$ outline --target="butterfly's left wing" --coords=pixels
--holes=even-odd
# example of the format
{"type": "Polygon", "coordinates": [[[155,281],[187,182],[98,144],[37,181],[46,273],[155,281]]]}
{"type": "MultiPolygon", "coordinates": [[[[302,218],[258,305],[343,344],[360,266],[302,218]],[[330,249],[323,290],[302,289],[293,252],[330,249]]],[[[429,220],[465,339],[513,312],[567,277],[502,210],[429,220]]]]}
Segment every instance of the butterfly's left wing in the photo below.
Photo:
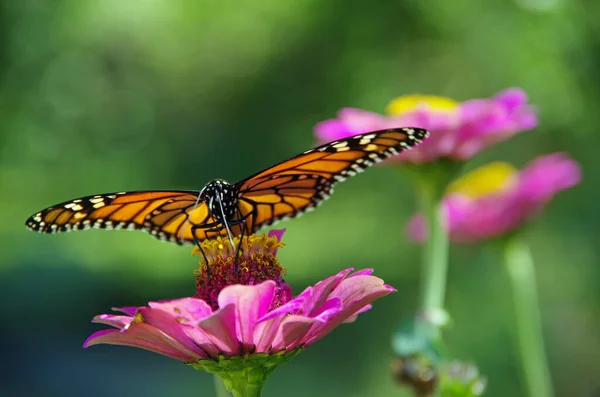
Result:
{"type": "Polygon", "coordinates": [[[142,230],[161,240],[168,241],[178,244],[194,244],[194,235],[200,242],[211,236],[209,231],[204,228],[193,230],[193,226],[201,226],[215,222],[210,212],[207,203],[198,199],[199,191],[135,191],[129,192],[109,193],[83,197],[67,201],[42,210],[30,217],[26,222],[26,227],[31,230],[43,233],[55,233],[92,228],[142,230]]]}
{"type": "Polygon", "coordinates": [[[249,232],[255,232],[262,227],[281,219],[293,217],[316,206],[329,197],[333,190],[333,185],[389,157],[411,148],[430,135],[427,130],[416,128],[397,128],[377,131],[358,135],[319,146],[263,171],[237,183],[236,187],[239,192],[239,211],[238,218],[245,218],[249,232]]]}

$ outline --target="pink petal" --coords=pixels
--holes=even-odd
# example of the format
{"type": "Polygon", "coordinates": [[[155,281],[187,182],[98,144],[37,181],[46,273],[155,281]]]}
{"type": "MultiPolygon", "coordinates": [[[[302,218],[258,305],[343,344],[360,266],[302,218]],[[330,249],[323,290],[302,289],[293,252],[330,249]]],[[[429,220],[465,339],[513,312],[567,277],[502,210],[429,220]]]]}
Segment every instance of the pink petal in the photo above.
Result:
{"type": "Polygon", "coordinates": [[[328,299],[339,297],[342,301],[345,308],[352,306],[359,305],[352,313],[356,312],[358,310],[363,306],[362,302],[366,299],[370,299],[369,296],[373,295],[384,296],[397,291],[395,288],[385,284],[383,280],[374,276],[358,276],[345,279],[339,285],[330,295],[328,299]]]}
{"type": "Polygon", "coordinates": [[[528,130],[536,128],[538,124],[538,117],[533,109],[522,113],[517,116],[514,116],[516,128],[523,130],[528,130]]]}
{"type": "MultiPolygon", "coordinates": [[[[456,193],[448,195],[443,199],[443,208],[446,215],[447,226],[453,241],[467,243],[501,236],[520,226],[539,213],[550,199],[560,191],[574,186],[581,181],[581,167],[564,153],[556,153],[536,158],[520,171],[515,185],[493,193],[475,199],[456,193]]],[[[417,241],[425,241],[427,232],[421,215],[416,215],[408,222],[408,231],[411,238],[417,241]]]]}
{"type": "Polygon", "coordinates": [[[273,351],[287,350],[291,350],[300,346],[304,338],[315,322],[319,322],[320,320],[316,318],[310,318],[298,315],[289,315],[282,321],[275,339],[274,340],[272,346],[273,351]]]}
{"type": "Polygon", "coordinates": [[[279,330],[280,325],[283,319],[287,317],[291,313],[297,312],[304,304],[303,299],[298,297],[275,309],[268,313],[259,320],[255,326],[254,335],[254,343],[258,352],[267,352],[271,350],[273,342],[279,330]]]}
{"type": "Polygon", "coordinates": [[[146,323],[154,327],[178,342],[190,351],[194,352],[200,356],[207,357],[207,352],[197,345],[193,339],[186,332],[183,325],[176,320],[172,315],[162,310],[147,307],[145,308],[141,308],[138,312],[143,318],[144,323],[146,323]]]}
{"type": "Polygon", "coordinates": [[[372,276],[359,276],[343,280],[338,287],[331,293],[330,298],[339,297],[343,303],[344,309],[322,326],[314,329],[303,343],[309,344],[322,337],[343,322],[353,315],[363,307],[370,304],[375,300],[397,290],[387,285],[379,278],[372,276]]]}
{"type": "Polygon", "coordinates": [[[218,296],[218,304],[220,308],[231,304],[235,306],[236,312],[237,338],[242,344],[250,346],[253,344],[253,335],[256,322],[267,313],[270,306],[273,301],[276,283],[270,279],[260,284],[251,286],[241,285],[232,285],[224,288],[218,296]]]}
{"type": "Polygon", "coordinates": [[[316,313],[310,317],[290,314],[280,317],[280,323],[275,336],[272,342],[272,349],[275,351],[283,349],[292,349],[298,347],[303,341],[306,336],[316,324],[322,325],[337,314],[343,309],[343,305],[341,299],[337,298],[332,298],[316,309],[316,313]]]}
{"type": "MultiPolygon", "coordinates": [[[[450,194],[445,197],[442,204],[449,230],[452,231],[460,228],[460,226],[472,221],[472,212],[474,200],[466,196],[459,194],[450,194]]],[[[420,242],[424,242],[427,238],[428,231],[422,214],[416,214],[409,220],[407,230],[409,236],[413,241],[420,242]]],[[[489,223],[480,225],[482,228],[489,226],[489,223]]],[[[503,210],[504,206],[498,206],[499,211],[503,210]]],[[[477,220],[477,222],[483,222],[483,220],[477,220]]]]}
{"type": "Polygon", "coordinates": [[[286,230],[285,228],[283,229],[273,229],[269,231],[268,236],[269,237],[276,237],[278,241],[282,241],[282,238],[286,230]]]}
{"type": "Polygon", "coordinates": [[[355,321],[360,313],[366,312],[372,308],[372,306],[373,305],[369,304],[360,309],[355,313],[349,317],[343,322],[346,323],[351,323],[355,321]]]}
{"type": "Polygon", "coordinates": [[[323,121],[315,126],[315,134],[318,139],[323,142],[327,142],[348,137],[354,135],[370,131],[378,130],[390,127],[389,121],[385,116],[372,112],[354,108],[343,108],[338,113],[338,119],[332,119],[323,121]]]}
{"type": "MultiPolygon", "coordinates": [[[[462,161],[466,161],[474,156],[485,148],[484,140],[477,138],[475,139],[464,140],[460,145],[457,145],[452,154],[453,159],[462,161]]],[[[492,144],[489,141],[488,144],[492,144]]]]}
{"type": "MultiPolygon", "coordinates": [[[[455,128],[459,120],[457,112],[438,112],[427,109],[417,109],[417,110],[400,115],[392,117],[393,123],[391,123],[390,127],[410,127],[412,126],[426,129],[430,131],[435,131],[439,137],[441,135],[441,131],[451,130],[455,128]]],[[[431,139],[427,139],[425,142],[429,141],[431,139]]]]}
{"type": "Polygon", "coordinates": [[[182,324],[183,329],[193,342],[203,350],[208,357],[215,358],[222,352],[219,348],[209,336],[203,330],[199,328],[195,325],[182,324]]]}
{"type": "Polygon", "coordinates": [[[254,340],[254,344],[257,352],[270,352],[273,348],[273,344],[281,325],[283,319],[288,316],[288,312],[279,316],[271,317],[260,322],[255,326],[254,340]]]}
{"type": "Polygon", "coordinates": [[[410,218],[407,224],[406,231],[407,234],[411,240],[417,242],[422,243],[427,239],[427,235],[428,231],[423,214],[417,213],[410,218]]]}
{"type": "Polygon", "coordinates": [[[527,95],[522,89],[518,88],[509,88],[502,91],[494,96],[494,101],[502,106],[509,112],[513,112],[518,111],[521,107],[526,105],[528,100],[527,95]]]}
{"type": "Polygon", "coordinates": [[[120,329],[122,329],[129,325],[133,319],[131,316],[126,316],[106,314],[102,314],[94,317],[92,321],[94,323],[100,323],[110,325],[120,329]]]}
{"type": "Polygon", "coordinates": [[[323,143],[360,133],[387,128],[404,127],[418,127],[428,129],[432,135],[416,148],[402,153],[389,159],[387,163],[400,161],[418,164],[435,161],[441,158],[463,161],[468,159],[488,146],[507,139],[520,132],[537,127],[537,116],[534,108],[527,103],[527,96],[523,90],[516,88],[510,88],[499,93],[492,98],[481,98],[469,100],[462,103],[454,110],[438,110],[424,105],[409,112],[388,117],[369,111],[352,108],[345,108],[339,111],[337,119],[327,120],[315,126],[315,136],[323,143]]]}
{"type": "Polygon", "coordinates": [[[104,330],[97,331],[95,332],[86,339],[83,345],[84,348],[98,344],[105,343],[100,340],[99,339],[105,335],[109,334],[113,334],[120,335],[120,330],[112,329],[102,329],[104,330]]]}
{"type": "Polygon", "coordinates": [[[338,297],[330,297],[326,302],[315,310],[312,317],[319,319],[323,322],[327,322],[331,318],[338,314],[344,307],[342,299],[338,297]]]}
{"type": "Polygon", "coordinates": [[[300,314],[308,316],[314,316],[313,311],[324,304],[330,294],[354,268],[348,268],[335,275],[322,280],[312,287],[307,288],[299,295],[306,299],[305,304],[300,314]]]}
{"type": "Polygon", "coordinates": [[[84,343],[84,347],[100,344],[122,345],[140,348],[154,352],[187,362],[193,362],[205,357],[203,357],[197,354],[193,351],[188,350],[182,345],[151,325],[142,322],[134,323],[126,330],[117,330],[111,329],[99,331],[91,335],[84,343]]]}
{"type": "Polygon", "coordinates": [[[180,323],[183,330],[195,344],[201,348],[207,356],[216,357],[220,352],[219,348],[213,342],[203,331],[197,327],[197,323],[208,316],[212,315],[212,309],[207,303],[200,299],[194,298],[183,298],[174,300],[159,302],[150,302],[149,306],[154,309],[158,309],[168,313],[180,323]]]}
{"type": "Polygon", "coordinates": [[[364,275],[370,275],[373,273],[374,269],[370,268],[368,268],[364,269],[358,270],[348,275],[348,278],[364,275]]]}
{"type": "Polygon", "coordinates": [[[539,203],[543,203],[560,191],[574,186],[580,182],[581,178],[581,171],[580,166],[565,153],[555,153],[536,158],[532,161],[520,172],[519,183],[519,188],[526,199],[539,203]]]}
{"type": "MultiPolygon", "coordinates": [[[[268,236],[269,237],[276,237],[278,241],[282,242],[282,238],[286,230],[285,228],[283,229],[273,229],[269,231],[268,236]]],[[[275,249],[273,252],[274,255],[277,255],[278,249],[275,249]]]]}
{"type": "Polygon", "coordinates": [[[131,306],[129,307],[119,307],[121,308],[113,307],[111,310],[115,311],[119,311],[126,314],[131,316],[135,315],[135,314],[139,308],[140,307],[131,306]]]}
{"type": "Polygon", "coordinates": [[[473,99],[464,102],[460,104],[459,109],[460,117],[462,122],[467,122],[471,123],[480,119],[482,115],[488,114],[489,111],[493,109],[493,103],[488,99],[473,99]]]}
{"type": "Polygon", "coordinates": [[[203,319],[197,325],[203,333],[212,343],[216,347],[218,351],[228,355],[239,355],[242,353],[237,339],[237,330],[236,321],[237,311],[234,304],[230,304],[221,308],[210,316],[203,319]]]}
{"type": "Polygon", "coordinates": [[[352,135],[349,130],[343,122],[339,120],[334,119],[331,119],[320,122],[314,128],[316,137],[323,142],[328,142],[347,137],[352,135]]]}
{"type": "Polygon", "coordinates": [[[195,298],[189,297],[180,299],[158,302],[149,302],[149,306],[155,309],[159,309],[170,314],[172,317],[177,318],[180,323],[189,324],[195,324],[202,319],[212,314],[213,310],[205,301],[195,298]]]}
{"type": "Polygon", "coordinates": [[[339,118],[342,119],[349,130],[350,135],[352,135],[387,128],[388,122],[387,118],[380,114],[373,112],[355,108],[342,108],[338,114],[339,118]]]}

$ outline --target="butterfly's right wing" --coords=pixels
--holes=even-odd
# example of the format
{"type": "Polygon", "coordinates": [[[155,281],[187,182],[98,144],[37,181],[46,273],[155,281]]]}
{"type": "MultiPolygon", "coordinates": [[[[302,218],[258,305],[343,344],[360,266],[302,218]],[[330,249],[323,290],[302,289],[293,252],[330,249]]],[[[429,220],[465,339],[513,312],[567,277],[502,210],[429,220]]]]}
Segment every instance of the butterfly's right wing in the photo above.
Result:
{"type": "Polygon", "coordinates": [[[429,136],[429,132],[419,128],[394,128],[361,134],[331,142],[306,151],[237,183],[236,188],[239,193],[239,218],[245,218],[250,232],[254,232],[281,219],[291,218],[314,208],[330,196],[334,185],[392,156],[400,153],[418,144],[429,136]]]}

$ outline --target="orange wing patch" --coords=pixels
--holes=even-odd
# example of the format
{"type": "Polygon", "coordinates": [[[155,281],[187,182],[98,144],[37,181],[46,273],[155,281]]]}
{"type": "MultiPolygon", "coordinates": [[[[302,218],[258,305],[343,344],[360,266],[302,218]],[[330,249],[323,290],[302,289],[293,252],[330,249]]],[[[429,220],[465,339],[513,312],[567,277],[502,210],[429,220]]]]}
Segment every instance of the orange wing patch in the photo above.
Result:
{"type": "Polygon", "coordinates": [[[280,177],[271,177],[266,181],[261,181],[253,186],[255,187],[243,193],[239,200],[238,206],[240,213],[239,218],[246,219],[246,224],[250,232],[255,232],[263,226],[272,224],[276,221],[295,216],[316,206],[329,195],[332,186],[324,176],[313,174],[303,174],[280,177]],[[269,186],[269,189],[258,189],[257,186],[269,186]]]}
{"type": "Polygon", "coordinates": [[[134,229],[145,229],[145,220],[155,209],[168,202],[185,197],[195,200],[196,196],[186,191],[151,191],[147,192],[115,193],[83,197],[62,203],[39,212],[28,219],[26,223],[27,227],[40,232],[51,233],[90,228],[117,229],[123,228],[134,229]]]}
{"type": "Polygon", "coordinates": [[[261,172],[236,184],[240,193],[240,217],[251,217],[250,229],[253,233],[262,226],[271,224],[277,220],[296,216],[315,207],[328,198],[332,191],[333,185],[383,160],[415,145],[428,135],[427,131],[413,128],[401,128],[379,131],[358,135],[319,146],[261,172]]]}

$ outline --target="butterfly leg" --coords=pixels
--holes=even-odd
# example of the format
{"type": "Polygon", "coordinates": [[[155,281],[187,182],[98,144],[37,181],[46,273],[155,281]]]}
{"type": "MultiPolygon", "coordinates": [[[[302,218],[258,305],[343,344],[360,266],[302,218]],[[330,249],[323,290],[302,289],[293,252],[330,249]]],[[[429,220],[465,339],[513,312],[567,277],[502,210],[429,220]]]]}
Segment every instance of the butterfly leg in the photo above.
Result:
{"type": "Polygon", "coordinates": [[[233,249],[234,246],[232,234],[230,228],[230,226],[241,224],[241,233],[239,242],[238,246],[236,250],[235,263],[235,269],[237,273],[238,267],[238,262],[239,256],[241,252],[242,243],[246,224],[245,222],[245,218],[241,218],[236,220],[228,221],[224,210],[224,206],[220,196],[216,196],[217,200],[221,214],[221,219],[225,220],[223,223],[227,233],[228,237],[233,249]]]}
{"type": "Polygon", "coordinates": [[[196,236],[195,230],[201,229],[199,230],[205,229],[209,229],[213,227],[217,226],[221,224],[221,222],[212,222],[214,223],[210,223],[201,225],[195,225],[191,227],[191,231],[193,238],[194,242],[200,251],[206,264],[207,268],[207,275],[210,279],[210,268],[208,264],[208,260],[207,256],[202,247],[200,242],[196,236]]]}
{"type": "Polygon", "coordinates": [[[236,221],[234,222],[241,224],[241,229],[240,242],[236,250],[235,262],[236,264],[236,271],[237,269],[237,265],[239,257],[241,254],[243,250],[242,249],[242,241],[244,237],[244,236],[248,236],[247,232],[248,232],[247,224],[245,218],[243,218],[236,221]]]}
{"type": "MultiPolygon", "coordinates": [[[[234,226],[240,224],[245,224],[245,218],[240,220],[236,220],[224,223],[219,221],[205,224],[191,226],[191,230],[194,241],[201,253],[207,266],[207,273],[210,278],[210,269],[208,265],[208,260],[207,256],[201,246],[200,242],[196,236],[195,230],[204,230],[207,232],[213,232],[217,233],[223,229],[227,229],[229,240],[232,247],[235,247],[229,226],[234,226]]],[[[236,272],[238,267],[237,261],[239,257],[239,253],[241,252],[241,240],[245,227],[242,227],[242,233],[239,244],[236,249],[236,256],[235,260],[236,272]]]]}
{"type": "MultiPolygon", "coordinates": [[[[225,213],[223,203],[220,197],[216,196],[217,200],[221,214],[221,219],[223,219],[223,223],[225,228],[226,229],[229,240],[232,247],[233,248],[234,246],[232,234],[230,228],[229,229],[230,222],[227,221],[227,217],[225,213]]],[[[232,222],[238,222],[236,221],[231,221],[231,225],[235,224],[232,222]]],[[[241,239],[240,242],[241,244],[241,239]]]]}

